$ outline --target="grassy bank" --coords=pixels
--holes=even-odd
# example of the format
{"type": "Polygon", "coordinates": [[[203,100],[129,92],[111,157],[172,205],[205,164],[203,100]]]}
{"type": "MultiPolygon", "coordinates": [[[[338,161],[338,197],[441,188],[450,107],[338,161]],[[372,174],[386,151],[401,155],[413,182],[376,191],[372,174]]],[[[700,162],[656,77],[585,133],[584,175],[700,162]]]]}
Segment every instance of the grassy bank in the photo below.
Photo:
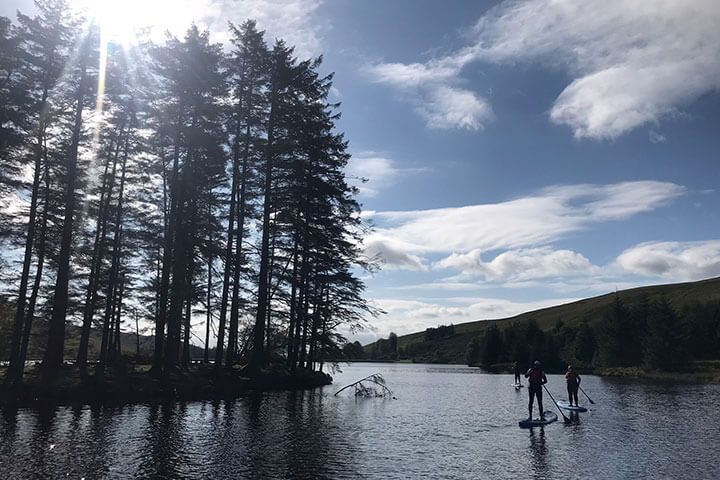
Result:
{"type": "MultiPolygon", "coordinates": [[[[646,369],[638,366],[628,367],[584,368],[575,368],[582,375],[596,375],[606,377],[613,377],[664,382],[675,383],[687,383],[720,384],[720,361],[693,361],[687,368],[681,371],[663,371],[646,369]]],[[[513,374],[512,364],[502,363],[489,366],[471,365],[483,369],[486,373],[513,374]]],[[[549,374],[564,374],[565,371],[545,370],[549,374]]]]}
{"type": "Polygon", "coordinates": [[[655,381],[675,383],[687,383],[720,384],[720,361],[698,361],[691,364],[686,370],[678,371],[667,371],[649,370],[638,367],[624,367],[600,368],[594,371],[594,373],[601,376],[640,379],[645,379],[655,381]]]}

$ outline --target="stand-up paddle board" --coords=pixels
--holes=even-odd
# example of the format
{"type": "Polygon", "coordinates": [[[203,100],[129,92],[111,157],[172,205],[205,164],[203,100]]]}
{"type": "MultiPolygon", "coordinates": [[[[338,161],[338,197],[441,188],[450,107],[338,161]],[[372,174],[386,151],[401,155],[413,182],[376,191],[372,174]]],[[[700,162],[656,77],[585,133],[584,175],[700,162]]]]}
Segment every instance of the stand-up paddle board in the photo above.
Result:
{"type": "Polygon", "coordinates": [[[513,387],[517,389],[517,388],[521,388],[525,386],[520,383],[517,383],[513,384],[513,387]]]}
{"type": "Polygon", "coordinates": [[[577,412],[587,412],[587,408],[582,406],[571,406],[568,401],[561,400],[557,402],[558,407],[565,410],[577,412]]]}
{"type": "Polygon", "coordinates": [[[538,418],[534,419],[529,419],[521,420],[518,424],[520,428],[529,428],[543,426],[553,422],[557,421],[557,415],[553,412],[548,410],[544,412],[544,421],[538,418]]]}

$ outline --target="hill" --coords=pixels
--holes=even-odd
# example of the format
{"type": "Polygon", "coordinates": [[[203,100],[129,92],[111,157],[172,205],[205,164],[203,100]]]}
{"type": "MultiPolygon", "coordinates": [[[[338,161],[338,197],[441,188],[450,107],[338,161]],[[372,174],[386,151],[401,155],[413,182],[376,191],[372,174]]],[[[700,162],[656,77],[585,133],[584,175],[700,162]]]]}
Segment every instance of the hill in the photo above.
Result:
{"type": "MultiPolygon", "coordinates": [[[[12,328],[14,305],[6,299],[0,298],[0,361],[8,361],[10,340],[12,328]]],[[[41,360],[43,355],[45,342],[47,337],[47,323],[37,319],[33,326],[28,351],[28,360],[41,360]]],[[[65,359],[74,359],[78,348],[81,333],[81,329],[78,325],[69,324],[66,329],[65,346],[65,359]]],[[[124,355],[134,356],[137,354],[138,342],[138,334],[121,332],[121,345],[124,355]]],[[[100,330],[94,328],[91,332],[88,350],[88,355],[90,360],[96,359],[99,355],[102,338],[102,334],[100,330]]],[[[151,358],[154,350],[154,336],[140,334],[139,339],[140,358],[151,358]]],[[[191,358],[198,359],[203,358],[203,349],[191,344],[191,358]]]]}
{"type": "MultiPolygon", "coordinates": [[[[466,363],[469,343],[475,339],[481,338],[494,325],[502,332],[510,328],[524,328],[531,322],[536,324],[543,332],[577,331],[583,324],[597,330],[608,312],[618,299],[627,309],[643,304],[653,304],[664,300],[677,312],[681,312],[693,305],[720,302],[720,277],[701,281],[641,287],[611,293],[566,304],[533,311],[507,318],[495,320],[483,320],[454,325],[450,328],[433,328],[423,331],[397,337],[397,350],[399,358],[421,362],[466,363]]],[[[380,340],[364,347],[367,356],[378,359],[378,355],[372,353],[384,349],[379,344],[389,340],[380,340]]],[[[567,356],[570,345],[563,351],[567,356]]]]}

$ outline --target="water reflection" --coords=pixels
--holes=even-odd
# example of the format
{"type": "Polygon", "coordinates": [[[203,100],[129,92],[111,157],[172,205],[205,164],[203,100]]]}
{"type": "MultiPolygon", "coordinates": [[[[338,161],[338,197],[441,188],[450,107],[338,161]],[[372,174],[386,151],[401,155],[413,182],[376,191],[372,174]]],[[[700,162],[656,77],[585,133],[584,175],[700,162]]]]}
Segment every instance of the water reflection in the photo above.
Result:
{"type": "Polygon", "coordinates": [[[567,415],[567,416],[570,420],[572,424],[576,425],[581,423],[581,417],[579,413],[574,411],[569,411],[567,415]]]}
{"type": "Polygon", "coordinates": [[[182,449],[182,424],[184,420],[182,414],[184,409],[181,403],[176,404],[159,404],[149,406],[147,414],[147,427],[145,433],[145,441],[141,448],[145,453],[137,473],[140,478],[152,478],[167,479],[180,477],[182,461],[179,453],[182,449]]]}
{"type": "Polygon", "coordinates": [[[530,428],[529,437],[530,442],[529,449],[531,461],[531,466],[533,473],[533,478],[548,478],[548,473],[549,471],[547,461],[547,449],[545,437],[545,430],[543,426],[539,428],[530,428]]]}
{"type": "MultiPolygon", "coordinates": [[[[515,478],[530,475],[535,478],[648,478],[648,472],[660,472],[667,478],[720,478],[720,465],[715,461],[718,426],[710,422],[720,401],[720,386],[668,386],[609,381],[586,375],[583,385],[596,402],[587,414],[567,413],[575,423],[569,427],[560,422],[527,431],[517,428],[517,420],[527,413],[527,392],[513,390],[510,376],[477,374],[473,369],[396,364],[385,367],[376,364],[347,367],[334,386],[305,392],[272,392],[223,401],[114,406],[63,406],[3,409],[0,415],[0,479],[91,478],[225,479],[264,478],[373,478],[515,478]],[[356,400],[351,396],[333,396],[334,390],[374,372],[381,372],[399,400],[356,400]],[[671,408],[674,412],[693,411],[681,421],[656,421],[671,408]],[[603,455],[580,455],[576,454],[601,450],[603,455]]],[[[564,386],[564,378],[550,375],[549,388],[554,392],[564,386]]]]}

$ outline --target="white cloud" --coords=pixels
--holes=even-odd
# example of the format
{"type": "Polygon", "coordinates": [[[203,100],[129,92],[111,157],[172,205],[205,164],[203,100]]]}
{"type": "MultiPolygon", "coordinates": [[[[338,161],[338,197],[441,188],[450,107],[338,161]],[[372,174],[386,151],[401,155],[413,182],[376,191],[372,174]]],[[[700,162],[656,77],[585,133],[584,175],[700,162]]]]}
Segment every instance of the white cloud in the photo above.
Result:
{"type": "Polygon", "coordinates": [[[407,254],[421,255],[427,253],[465,253],[475,250],[485,251],[543,246],[568,234],[600,222],[622,220],[659,208],[686,192],[683,187],[669,182],[640,181],[605,185],[571,185],[546,188],[535,195],[499,203],[427,210],[392,212],[376,212],[373,217],[379,226],[366,239],[366,243],[378,240],[392,241],[407,254]]]}
{"type": "Polygon", "coordinates": [[[480,250],[476,249],[466,253],[454,253],[434,264],[434,268],[450,268],[458,270],[463,274],[469,276],[479,275],[487,281],[500,282],[518,282],[555,277],[582,276],[592,275],[599,273],[599,268],[593,265],[585,256],[570,250],[554,250],[548,247],[512,250],[504,252],[487,262],[482,259],[480,250]]]}
{"type": "Polygon", "coordinates": [[[642,2],[630,2],[623,0],[607,0],[603,2],[568,0],[530,0],[521,2],[505,2],[481,19],[475,27],[478,57],[496,61],[524,59],[538,59],[553,62],[576,77],[555,101],[550,113],[553,122],[570,126],[577,137],[612,138],[644,124],[657,122],[665,115],[705,93],[720,88],[720,37],[716,32],[720,17],[720,4],[713,0],[646,0],[642,2]]]}
{"type": "Polygon", "coordinates": [[[415,106],[415,110],[425,119],[427,127],[433,129],[453,129],[480,130],[494,118],[492,109],[487,100],[472,91],[454,86],[463,64],[451,57],[437,61],[432,61],[425,64],[417,63],[406,64],[398,63],[380,63],[367,67],[367,72],[375,82],[389,84],[400,89],[407,94],[415,106]]]}
{"type": "Polygon", "coordinates": [[[654,144],[663,143],[665,143],[667,140],[666,136],[661,133],[654,130],[650,130],[649,133],[649,141],[654,144]]]}
{"type": "Polygon", "coordinates": [[[654,124],[705,93],[720,90],[720,36],[716,32],[720,19],[720,4],[715,0],[646,0],[642,1],[608,0],[602,2],[571,0],[525,0],[503,2],[480,18],[468,36],[470,44],[454,53],[422,63],[403,64],[393,63],[376,65],[372,70],[377,81],[403,87],[435,84],[451,85],[458,82],[462,69],[470,63],[480,61],[497,62],[536,61],[568,72],[574,78],[549,108],[552,122],[569,126],[578,138],[608,139],[616,137],[642,125],[654,124]]]}
{"type": "Polygon", "coordinates": [[[691,281],[720,276],[720,240],[709,240],[707,241],[685,242],[649,242],[638,245],[622,252],[617,259],[617,264],[627,272],[652,277],[659,277],[674,280],[680,280],[691,281]]]}
{"type": "Polygon", "coordinates": [[[509,317],[525,312],[576,301],[578,298],[556,298],[530,302],[517,302],[503,299],[479,297],[460,297],[445,300],[441,303],[424,300],[406,299],[380,298],[373,299],[373,303],[388,313],[373,322],[377,337],[386,337],[391,331],[401,335],[420,331],[442,324],[456,324],[480,320],[489,320],[509,317]]]}
{"type": "Polygon", "coordinates": [[[381,265],[384,270],[394,270],[392,269],[419,271],[427,271],[428,268],[421,257],[407,252],[407,245],[392,239],[377,237],[378,236],[363,241],[365,255],[369,257],[378,259],[381,265]]]}
{"type": "Polygon", "coordinates": [[[460,71],[459,65],[446,62],[440,62],[431,61],[426,64],[418,63],[405,64],[401,63],[380,63],[367,67],[368,72],[376,82],[391,84],[400,87],[418,87],[430,83],[440,83],[452,79],[458,75],[460,71]]]}
{"type": "Polygon", "coordinates": [[[484,124],[493,119],[493,112],[487,101],[474,93],[468,90],[443,86],[439,86],[431,91],[427,99],[418,107],[418,111],[425,119],[429,128],[444,129],[457,128],[471,130],[481,130],[484,124]]]}
{"type": "Polygon", "coordinates": [[[346,172],[351,180],[359,190],[361,195],[367,197],[374,197],[382,190],[391,186],[400,178],[405,175],[418,174],[427,171],[425,168],[398,168],[394,161],[383,156],[377,155],[371,152],[354,155],[346,167],[346,172]],[[361,179],[368,180],[362,183],[361,179]]]}
{"type": "Polygon", "coordinates": [[[318,9],[322,4],[324,0],[214,0],[220,7],[217,12],[216,23],[224,26],[229,19],[236,18],[240,21],[248,18],[257,20],[259,28],[266,30],[268,43],[272,44],[272,38],[282,38],[290,45],[295,46],[295,52],[301,59],[322,54],[322,30],[327,27],[315,14],[318,9]]]}

